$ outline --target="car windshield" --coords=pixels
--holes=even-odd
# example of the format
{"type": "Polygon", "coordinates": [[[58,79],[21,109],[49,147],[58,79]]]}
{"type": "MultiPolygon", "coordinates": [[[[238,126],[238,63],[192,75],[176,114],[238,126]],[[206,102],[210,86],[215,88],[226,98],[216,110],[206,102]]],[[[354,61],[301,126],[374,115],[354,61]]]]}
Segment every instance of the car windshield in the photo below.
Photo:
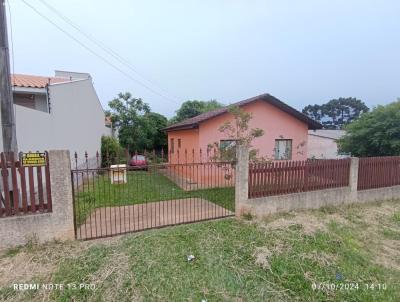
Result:
{"type": "Polygon", "coordinates": [[[142,155],[136,155],[132,157],[132,160],[141,160],[141,161],[145,160],[145,157],[142,155]]]}

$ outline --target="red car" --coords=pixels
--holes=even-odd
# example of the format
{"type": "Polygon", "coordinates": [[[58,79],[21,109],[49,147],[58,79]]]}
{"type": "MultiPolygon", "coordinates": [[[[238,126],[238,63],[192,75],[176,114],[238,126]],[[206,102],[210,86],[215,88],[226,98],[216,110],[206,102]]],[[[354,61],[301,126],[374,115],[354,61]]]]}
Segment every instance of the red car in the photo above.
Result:
{"type": "Polygon", "coordinates": [[[148,163],[148,162],[145,156],[143,155],[134,155],[129,162],[129,166],[138,168],[147,169],[148,163]]]}

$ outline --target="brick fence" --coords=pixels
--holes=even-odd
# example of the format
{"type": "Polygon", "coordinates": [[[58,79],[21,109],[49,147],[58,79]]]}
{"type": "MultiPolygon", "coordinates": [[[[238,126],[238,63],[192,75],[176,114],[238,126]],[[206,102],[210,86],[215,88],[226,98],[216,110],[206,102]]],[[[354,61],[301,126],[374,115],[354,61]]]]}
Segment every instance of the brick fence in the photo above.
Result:
{"type": "MultiPolygon", "coordinates": [[[[273,189],[273,194],[267,190],[263,189],[254,191],[249,193],[249,185],[256,181],[249,178],[249,156],[247,148],[243,146],[238,146],[237,151],[237,160],[235,184],[235,208],[236,216],[241,216],[244,214],[250,214],[254,216],[265,216],[273,213],[282,212],[286,212],[298,209],[315,209],[327,206],[334,206],[351,203],[360,203],[384,200],[391,200],[400,198],[400,184],[392,178],[399,175],[400,169],[399,160],[394,158],[390,159],[384,158],[380,159],[381,164],[377,164],[377,159],[367,159],[351,158],[346,171],[347,174],[345,182],[340,182],[333,187],[327,187],[323,189],[305,190],[302,188],[298,192],[292,193],[286,187],[283,192],[279,189],[273,189]],[[371,188],[365,185],[369,178],[379,179],[384,177],[388,180],[381,182],[381,187],[371,188]],[[261,192],[262,197],[255,197],[257,192],[261,192]],[[368,163],[376,163],[373,167],[368,163]],[[363,184],[359,185],[359,177],[363,184]],[[364,165],[359,169],[360,162],[364,165]],[[385,165],[391,169],[385,168],[385,165]]],[[[332,170],[334,174],[341,168],[342,172],[346,165],[342,164],[332,170]]],[[[281,182],[273,180],[279,186],[281,182]]],[[[286,176],[286,184],[290,176],[286,176]]],[[[277,167],[286,167],[281,164],[277,167]]],[[[290,168],[290,164],[286,165],[290,168]]],[[[252,190],[255,188],[251,186],[252,190]]]]}
{"type": "Polygon", "coordinates": [[[61,150],[48,152],[50,176],[52,207],[52,212],[18,215],[0,218],[0,248],[7,248],[19,245],[25,244],[31,240],[43,242],[55,239],[74,239],[73,209],[71,179],[70,155],[69,151],[61,150]]]}

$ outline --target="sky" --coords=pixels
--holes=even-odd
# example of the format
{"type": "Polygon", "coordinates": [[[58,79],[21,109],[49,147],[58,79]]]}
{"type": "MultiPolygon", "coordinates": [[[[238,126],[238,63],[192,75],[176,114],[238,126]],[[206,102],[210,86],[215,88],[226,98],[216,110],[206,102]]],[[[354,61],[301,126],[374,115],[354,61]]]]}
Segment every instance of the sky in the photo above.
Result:
{"type": "Polygon", "coordinates": [[[321,104],[338,97],[357,97],[370,107],[395,101],[400,95],[400,1],[338,0],[306,0],[302,1],[290,0],[261,1],[253,0],[205,0],[199,1],[181,0],[160,1],[98,0],[24,0],[91,50],[91,52],[58,29],[20,0],[8,0],[11,14],[8,15],[10,37],[12,28],[12,70],[17,73],[52,76],[55,69],[90,73],[103,107],[120,92],[128,91],[150,104],[152,110],[171,117],[183,101],[190,99],[205,100],[215,99],[220,102],[227,104],[264,93],[269,93],[299,110],[309,104],[321,104]],[[90,36],[123,58],[123,64],[78,32],[44,4],[49,4],[90,36]],[[112,63],[115,67],[109,66],[104,59],[112,63]]]}

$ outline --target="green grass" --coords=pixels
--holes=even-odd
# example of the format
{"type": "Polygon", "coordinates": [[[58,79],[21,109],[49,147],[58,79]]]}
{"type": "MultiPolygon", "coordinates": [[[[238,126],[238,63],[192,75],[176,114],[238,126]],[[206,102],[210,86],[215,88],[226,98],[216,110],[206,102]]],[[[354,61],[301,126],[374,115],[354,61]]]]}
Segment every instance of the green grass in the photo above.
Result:
{"type": "MultiPolygon", "coordinates": [[[[30,266],[33,259],[47,265],[51,262],[55,269],[44,276],[31,271],[31,280],[68,284],[94,284],[96,290],[73,288],[50,292],[38,291],[16,292],[0,283],[0,300],[21,301],[27,300],[40,301],[46,298],[56,301],[130,301],[134,300],[147,301],[253,301],[400,301],[400,259],[395,259],[391,265],[381,265],[377,259],[391,257],[382,248],[387,238],[381,234],[387,227],[400,232],[400,226],[392,214],[374,216],[379,223],[371,226],[367,213],[381,213],[380,208],[400,207],[398,203],[391,202],[378,205],[353,206],[334,210],[334,208],[304,212],[305,224],[317,218],[324,222],[325,227],[310,234],[305,233],[303,223],[293,223],[288,227],[282,227],[266,230],[265,227],[282,220],[294,222],[295,214],[273,216],[264,222],[227,219],[148,231],[102,241],[58,243],[24,247],[15,249],[0,256],[0,266],[4,268],[15,257],[27,256],[14,264],[21,267],[30,266]],[[358,289],[316,290],[312,288],[313,283],[337,284],[358,283],[358,289]],[[264,262],[256,262],[261,251],[267,251],[264,262]],[[189,263],[186,258],[191,253],[197,258],[189,263]],[[342,219],[352,215],[359,218],[352,221],[342,219]],[[386,290],[378,289],[378,284],[386,284],[386,290]],[[375,289],[368,289],[367,285],[375,284],[375,289]],[[343,279],[337,280],[338,274],[343,279]]],[[[16,282],[22,282],[17,272],[21,269],[16,267],[7,274],[15,274],[16,282]]],[[[400,255],[397,249],[396,258],[400,255]]]]}
{"type": "Polygon", "coordinates": [[[127,173],[127,184],[111,184],[108,174],[97,175],[84,184],[80,186],[78,192],[75,192],[75,200],[76,220],[78,225],[84,222],[90,213],[96,208],[107,206],[120,206],[175,199],[188,198],[202,198],[221,206],[231,211],[234,211],[234,188],[230,187],[205,189],[193,191],[185,191],[165,176],[156,171],[152,171],[131,171],[127,173]]]}

